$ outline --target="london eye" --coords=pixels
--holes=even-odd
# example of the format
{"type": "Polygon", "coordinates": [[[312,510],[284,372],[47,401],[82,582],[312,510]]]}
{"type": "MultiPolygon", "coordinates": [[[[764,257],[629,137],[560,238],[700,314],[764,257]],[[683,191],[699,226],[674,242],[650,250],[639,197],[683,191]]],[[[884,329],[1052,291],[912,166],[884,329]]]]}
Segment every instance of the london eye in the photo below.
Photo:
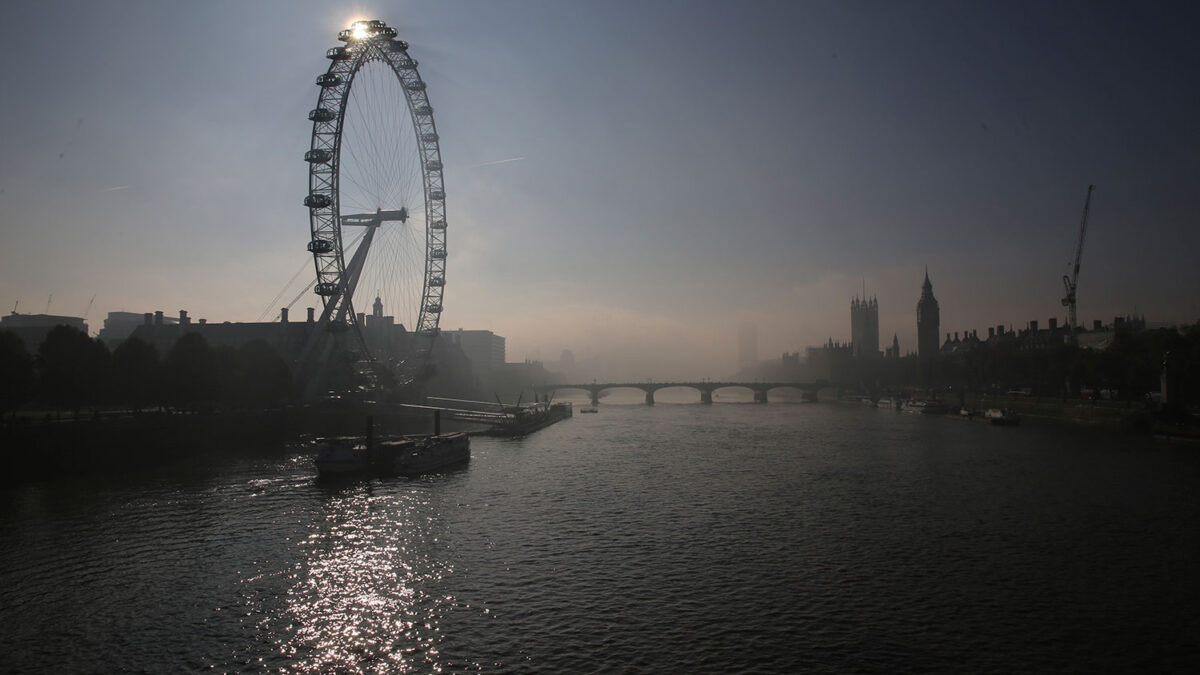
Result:
{"type": "Polygon", "coordinates": [[[438,135],[426,87],[406,42],[396,39],[397,31],[380,20],[355,21],[337,37],[344,44],[327,49],[328,70],[317,77],[318,103],[307,115],[312,124],[311,144],[303,159],[309,164],[308,192],[303,201],[310,214],[310,239],[307,246],[313,257],[315,276],[313,288],[324,304],[321,318],[303,350],[302,367],[317,368],[336,347],[354,353],[358,362],[371,364],[377,373],[384,366],[403,380],[410,379],[424,365],[438,331],[446,276],[446,212],[442,162],[438,135]]]}

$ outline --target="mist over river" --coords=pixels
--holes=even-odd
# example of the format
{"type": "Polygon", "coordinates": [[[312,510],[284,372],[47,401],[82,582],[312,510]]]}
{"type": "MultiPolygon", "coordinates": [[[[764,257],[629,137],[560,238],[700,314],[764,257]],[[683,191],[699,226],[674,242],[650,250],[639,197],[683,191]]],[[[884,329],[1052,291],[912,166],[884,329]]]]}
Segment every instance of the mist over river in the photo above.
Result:
{"type": "Polygon", "coordinates": [[[474,438],[468,467],[418,480],[376,479],[328,484],[316,481],[311,449],[230,445],[165,467],[44,480],[0,491],[0,670],[8,672],[709,672],[930,672],[1195,671],[1200,658],[1200,448],[1088,428],[1026,424],[1015,429],[835,404],[697,405],[617,405],[618,395],[587,413],[518,439],[474,438]]]}

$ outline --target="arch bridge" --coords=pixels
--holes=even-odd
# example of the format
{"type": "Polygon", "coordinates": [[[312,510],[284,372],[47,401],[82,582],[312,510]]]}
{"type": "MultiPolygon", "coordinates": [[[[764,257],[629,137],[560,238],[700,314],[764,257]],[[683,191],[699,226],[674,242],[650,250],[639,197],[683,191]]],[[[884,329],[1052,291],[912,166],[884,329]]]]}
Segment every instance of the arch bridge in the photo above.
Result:
{"type": "Polygon", "coordinates": [[[751,390],[754,395],[754,402],[762,404],[768,403],[768,392],[774,389],[787,388],[800,390],[804,401],[817,402],[819,389],[827,386],[826,382],[819,380],[811,383],[789,382],[758,382],[708,381],[695,382],[630,382],[561,384],[540,386],[535,389],[541,394],[550,394],[562,390],[580,390],[588,392],[592,405],[599,405],[600,394],[608,390],[628,388],[640,390],[645,393],[645,404],[655,405],[654,393],[660,390],[671,388],[690,388],[698,391],[700,395],[700,403],[713,404],[713,392],[726,388],[741,388],[751,390]]]}

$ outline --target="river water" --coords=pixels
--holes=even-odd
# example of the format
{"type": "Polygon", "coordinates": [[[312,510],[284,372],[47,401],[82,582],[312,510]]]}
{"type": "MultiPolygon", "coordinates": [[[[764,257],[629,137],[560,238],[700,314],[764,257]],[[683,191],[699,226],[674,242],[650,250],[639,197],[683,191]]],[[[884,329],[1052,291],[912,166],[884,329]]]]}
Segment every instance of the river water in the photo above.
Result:
{"type": "Polygon", "coordinates": [[[0,491],[0,669],[9,672],[739,672],[1196,671],[1200,657],[1200,449],[1081,428],[1031,425],[1009,428],[832,404],[663,405],[605,405],[522,439],[474,438],[470,466],[443,475],[326,485],[315,481],[310,453],[278,448],[220,448],[210,457],[134,473],[54,479],[0,491]]]}

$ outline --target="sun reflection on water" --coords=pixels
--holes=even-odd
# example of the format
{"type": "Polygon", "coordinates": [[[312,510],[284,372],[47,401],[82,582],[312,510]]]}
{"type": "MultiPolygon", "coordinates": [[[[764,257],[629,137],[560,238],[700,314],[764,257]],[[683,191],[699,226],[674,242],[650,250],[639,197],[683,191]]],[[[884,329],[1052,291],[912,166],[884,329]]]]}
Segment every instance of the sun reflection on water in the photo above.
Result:
{"type": "Polygon", "coordinates": [[[286,611],[292,637],[284,647],[290,665],[283,672],[438,672],[442,667],[438,648],[440,617],[454,605],[454,598],[438,593],[437,584],[454,570],[439,542],[441,520],[437,518],[427,493],[418,486],[397,484],[348,486],[327,496],[324,520],[314,520],[309,536],[299,544],[302,550],[287,592],[286,611]]]}

